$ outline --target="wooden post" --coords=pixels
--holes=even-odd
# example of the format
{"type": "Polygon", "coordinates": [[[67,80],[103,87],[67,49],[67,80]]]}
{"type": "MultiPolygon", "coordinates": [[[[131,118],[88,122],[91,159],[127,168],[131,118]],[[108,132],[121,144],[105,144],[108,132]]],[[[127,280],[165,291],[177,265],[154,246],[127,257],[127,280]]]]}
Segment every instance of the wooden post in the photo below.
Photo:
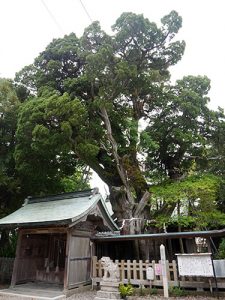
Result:
{"type": "Polygon", "coordinates": [[[14,262],[13,271],[11,281],[11,287],[14,287],[16,284],[17,278],[17,274],[19,265],[20,257],[21,248],[22,236],[22,232],[19,228],[18,233],[18,237],[16,250],[16,254],[14,262]]]}
{"type": "Polygon", "coordinates": [[[67,229],[67,233],[66,248],[65,266],[64,271],[64,289],[63,289],[65,294],[67,293],[69,280],[70,264],[70,250],[71,244],[70,246],[71,240],[71,234],[72,234],[70,229],[67,229]]]}
{"type": "Polygon", "coordinates": [[[97,276],[97,257],[96,256],[92,256],[92,278],[96,278],[97,276]]]}
{"type": "Polygon", "coordinates": [[[127,260],[127,275],[128,283],[131,279],[131,264],[130,260],[127,260]]]}
{"type": "Polygon", "coordinates": [[[160,247],[160,254],[162,269],[163,286],[164,293],[164,297],[167,298],[169,297],[168,292],[168,286],[167,269],[166,260],[165,251],[165,247],[166,246],[162,245],[160,247]]]}
{"type": "Polygon", "coordinates": [[[172,261],[173,269],[173,274],[175,286],[179,286],[178,278],[177,269],[176,261],[174,260],[172,261]]]}
{"type": "Polygon", "coordinates": [[[123,282],[125,278],[125,271],[124,260],[121,260],[121,281],[123,282]]]}
{"type": "Polygon", "coordinates": [[[133,260],[133,279],[136,280],[137,280],[137,265],[136,260],[133,260]]]}

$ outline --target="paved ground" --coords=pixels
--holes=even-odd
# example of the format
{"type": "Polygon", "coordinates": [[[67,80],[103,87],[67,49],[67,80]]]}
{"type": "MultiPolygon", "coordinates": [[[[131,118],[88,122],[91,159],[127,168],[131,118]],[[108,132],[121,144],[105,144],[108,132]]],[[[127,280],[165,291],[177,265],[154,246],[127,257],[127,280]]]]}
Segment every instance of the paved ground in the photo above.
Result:
{"type": "MultiPolygon", "coordinates": [[[[78,293],[66,299],[69,300],[94,300],[96,293],[96,291],[87,291],[89,292],[78,293]]],[[[197,297],[191,296],[188,296],[184,297],[172,297],[169,299],[174,300],[213,300],[217,299],[216,297],[212,298],[214,297],[199,296],[197,297]]],[[[144,297],[135,296],[129,297],[129,300],[165,300],[165,298],[159,295],[150,296],[148,295],[144,297]]],[[[225,297],[221,297],[223,296],[219,297],[219,300],[225,300],[225,297]]],[[[0,289],[6,288],[6,286],[0,286],[0,289]]],[[[40,295],[40,290],[39,292],[39,297],[40,295]]],[[[1,298],[0,296],[1,300],[5,298],[1,298]]]]}
{"type": "MultiPolygon", "coordinates": [[[[93,300],[96,294],[96,292],[90,291],[88,292],[87,292],[76,294],[66,299],[73,300],[93,300]]],[[[214,300],[217,298],[207,297],[203,297],[205,296],[197,297],[190,296],[186,297],[172,297],[169,299],[184,300],[214,300]]],[[[148,296],[150,295],[144,297],[132,296],[134,297],[129,297],[129,300],[165,300],[165,298],[161,296],[156,295],[154,296],[148,296]]],[[[220,300],[225,300],[225,297],[219,297],[220,300]]]]}
{"type": "Polygon", "coordinates": [[[16,299],[20,300],[24,299],[29,300],[39,299],[44,300],[44,299],[53,300],[60,300],[65,299],[65,297],[62,293],[62,289],[58,285],[46,284],[40,283],[42,284],[34,283],[28,283],[24,284],[18,285],[14,288],[7,289],[9,288],[3,289],[0,285],[0,299],[8,300],[9,299],[11,300],[16,299]]]}

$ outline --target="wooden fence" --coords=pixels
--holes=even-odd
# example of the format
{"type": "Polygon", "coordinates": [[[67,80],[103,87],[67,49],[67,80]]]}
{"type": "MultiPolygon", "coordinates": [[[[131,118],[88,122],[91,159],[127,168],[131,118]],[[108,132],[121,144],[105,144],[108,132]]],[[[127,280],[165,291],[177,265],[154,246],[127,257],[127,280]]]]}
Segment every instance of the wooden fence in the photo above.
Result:
{"type": "MultiPolygon", "coordinates": [[[[121,283],[125,284],[129,282],[133,285],[139,286],[143,286],[150,287],[150,281],[146,277],[146,268],[151,267],[155,270],[156,261],[149,262],[148,260],[144,261],[140,260],[139,261],[133,260],[120,260],[122,261],[115,260],[119,267],[120,271],[120,277],[121,283]]],[[[174,259],[171,263],[167,261],[167,273],[169,285],[170,287],[174,286],[178,286],[186,288],[195,288],[199,290],[205,289],[210,289],[215,286],[215,282],[213,278],[193,277],[179,277],[177,269],[177,263],[174,259]]],[[[103,276],[103,270],[101,260],[97,260],[97,256],[92,256],[92,281],[94,286],[98,284],[103,276]]],[[[162,276],[160,275],[155,275],[154,281],[151,281],[151,285],[157,287],[163,287],[162,276]]],[[[225,279],[221,279],[217,278],[218,288],[225,288],[225,279]]]]}

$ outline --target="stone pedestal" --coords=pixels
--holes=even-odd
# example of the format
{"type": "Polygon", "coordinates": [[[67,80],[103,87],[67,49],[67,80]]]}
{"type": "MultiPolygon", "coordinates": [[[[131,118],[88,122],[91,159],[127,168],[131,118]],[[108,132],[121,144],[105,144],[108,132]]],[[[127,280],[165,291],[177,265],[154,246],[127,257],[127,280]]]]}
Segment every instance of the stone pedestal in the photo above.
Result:
{"type": "Polygon", "coordinates": [[[102,281],[100,284],[101,289],[97,292],[97,296],[93,299],[96,300],[100,300],[117,299],[121,299],[121,298],[120,294],[118,290],[119,284],[119,282],[109,281],[102,281]]]}

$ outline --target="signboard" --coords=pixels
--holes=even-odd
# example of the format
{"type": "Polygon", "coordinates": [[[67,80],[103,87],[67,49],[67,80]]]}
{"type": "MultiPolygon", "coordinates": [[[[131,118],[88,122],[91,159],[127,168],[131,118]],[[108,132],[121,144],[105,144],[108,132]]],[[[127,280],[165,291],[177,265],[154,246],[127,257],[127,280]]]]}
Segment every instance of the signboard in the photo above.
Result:
{"type": "Polygon", "coordinates": [[[179,275],[182,276],[197,276],[208,277],[212,277],[214,276],[212,262],[211,257],[211,253],[195,253],[193,254],[177,254],[179,275]]]}
{"type": "Polygon", "coordinates": [[[215,271],[215,273],[216,277],[221,278],[225,278],[225,260],[219,259],[221,260],[213,260],[215,271]]]}
{"type": "Polygon", "coordinates": [[[154,271],[152,267],[147,267],[146,270],[146,276],[148,280],[154,280],[154,271]]]}
{"type": "Polygon", "coordinates": [[[162,269],[161,264],[157,263],[159,264],[155,264],[155,275],[159,276],[162,275],[162,269]]]}

